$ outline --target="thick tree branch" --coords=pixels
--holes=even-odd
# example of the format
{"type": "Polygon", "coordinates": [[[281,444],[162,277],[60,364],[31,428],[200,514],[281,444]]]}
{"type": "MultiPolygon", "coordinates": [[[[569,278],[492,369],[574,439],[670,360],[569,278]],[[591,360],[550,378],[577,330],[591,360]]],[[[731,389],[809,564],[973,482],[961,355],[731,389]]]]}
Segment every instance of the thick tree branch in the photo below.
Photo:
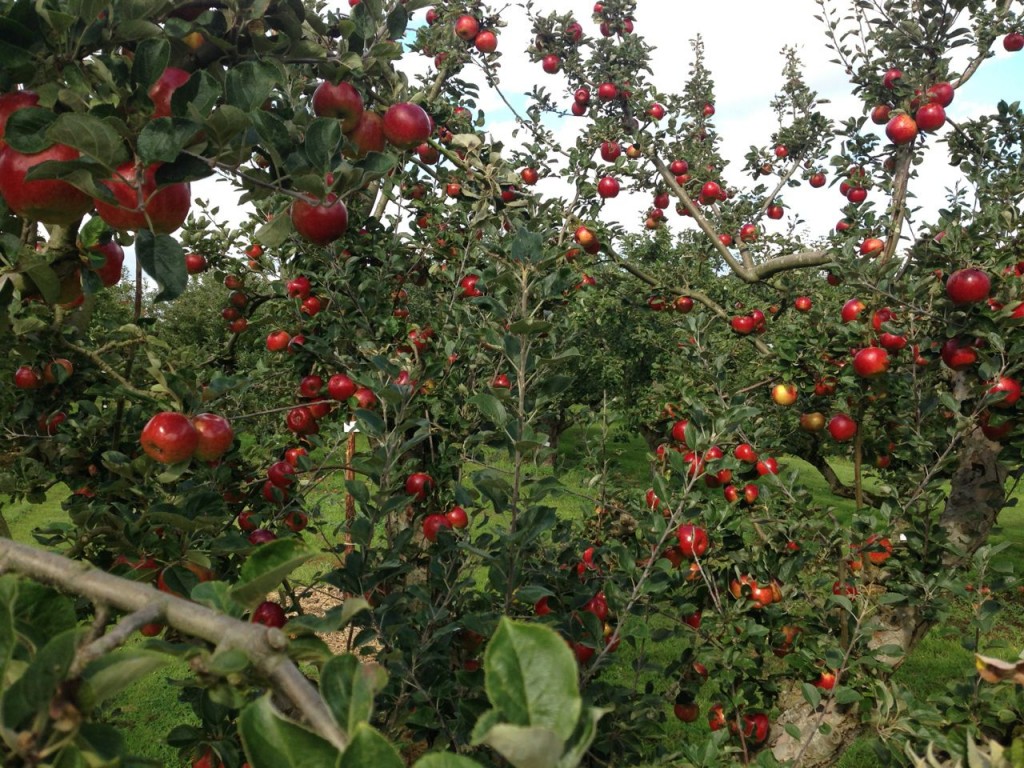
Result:
{"type": "Polygon", "coordinates": [[[50,584],[62,590],[132,614],[140,611],[161,615],[168,624],[185,633],[214,644],[219,648],[242,650],[259,671],[266,675],[306,718],[313,729],[340,750],[345,748],[347,739],[317,691],[286,655],[288,638],[281,630],[236,620],[188,600],[157,590],[149,585],[128,580],[97,570],[87,563],[77,562],[56,554],[4,539],[0,541],[0,573],[15,572],[39,582],[50,584]]]}

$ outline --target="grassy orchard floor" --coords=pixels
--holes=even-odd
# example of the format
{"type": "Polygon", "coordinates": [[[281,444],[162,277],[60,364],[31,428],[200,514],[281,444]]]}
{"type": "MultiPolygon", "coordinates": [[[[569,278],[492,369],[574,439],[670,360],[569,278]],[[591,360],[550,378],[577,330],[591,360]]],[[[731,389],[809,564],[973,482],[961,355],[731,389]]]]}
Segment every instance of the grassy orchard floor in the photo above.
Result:
{"type": "MultiPolygon", "coordinates": [[[[175,751],[163,743],[165,735],[175,723],[194,722],[191,711],[178,701],[175,687],[155,685],[144,679],[124,693],[113,713],[124,726],[131,750],[168,768],[183,766],[175,751]]],[[[914,651],[894,679],[918,695],[939,690],[973,669],[973,655],[962,646],[963,633],[969,622],[969,605],[960,606],[949,625],[935,628],[914,651]]],[[[641,489],[649,487],[646,446],[639,440],[612,435],[601,457],[612,475],[641,489]]],[[[567,433],[560,446],[558,471],[565,487],[589,496],[596,495],[588,480],[594,476],[593,455],[588,450],[581,431],[567,433]]],[[[59,504],[69,491],[60,485],[52,490],[46,503],[40,505],[14,504],[1,507],[15,540],[31,542],[33,528],[65,519],[59,504]]],[[[1001,557],[1024,563],[1024,503],[1020,499],[1003,511],[992,543],[1008,542],[1012,545],[1001,557]]],[[[1012,659],[1024,645],[1024,619],[1019,612],[1003,611],[993,635],[997,643],[990,648],[993,654],[1012,659]]],[[[320,503],[324,530],[328,531],[344,518],[343,484],[340,474],[324,483],[313,498],[320,503]]],[[[796,458],[784,461],[786,470],[795,469],[816,498],[829,499],[841,518],[853,514],[853,502],[831,498],[827,486],[813,469],[796,458]]],[[[860,768],[879,764],[868,739],[856,743],[841,759],[839,768],[860,768]]],[[[686,726],[669,715],[664,726],[665,738],[678,742],[707,729],[703,719],[686,726]]],[[[592,502],[568,494],[552,500],[563,516],[580,517],[592,513],[592,502]]],[[[625,645],[608,675],[624,683],[638,680],[630,667],[630,649],[625,645]]],[[[185,664],[174,664],[161,674],[164,679],[184,678],[188,673],[185,664]]],[[[654,662],[662,655],[666,662],[676,655],[676,649],[662,643],[651,655],[654,662]]],[[[311,580],[319,569],[329,565],[326,558],[319,564],[307,565],[299,575],[311,580]]],[[[846,483],[852,479],[852,465],[839,463],[836,471],[846,483]]],[[[550,467],[532,467],[529,473],[532,477],[551,473],[550,467]]],[[[671,683],[652,673],[651,681],[664,690],[671,683]]],[[[508,463],[497,460],[490,463],[498,469],[510,469],[508,463]]],[[[467,465],[467,473],[478,468],[467,465]]],[[[638,685],[648,682],[641,676],[638,685]]],[[[704,710],[709,701],[700,701],[704,710]]],[[[670,700],[666,694],[666,711],[670,700]]]]}

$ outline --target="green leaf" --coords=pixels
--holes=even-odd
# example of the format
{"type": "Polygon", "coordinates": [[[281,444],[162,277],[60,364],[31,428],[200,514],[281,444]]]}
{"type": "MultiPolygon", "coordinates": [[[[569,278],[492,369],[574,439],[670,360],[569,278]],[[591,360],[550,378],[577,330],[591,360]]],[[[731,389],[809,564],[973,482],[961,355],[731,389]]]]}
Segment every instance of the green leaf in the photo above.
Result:
{"type": "Polygon", "coordinates": [[[840,686],[836,691],[834,695],[835,700],[838,704],[843,705],[852,704],[860,701],[864,698],[859,692],[852,688],[843,686],[840,686]]]}
{"type": "Polygon", "coordinates": [[[82,723],[78,733],[77,746],[88,754],[82,764],[83,766],[106,765],[123,765],[122,761],[125,755],[126,749],[125,739],[118,729],[110,725],[99,723],[82,723]]]}
{"type": "Polygon", "coordinates": [[[182,294],[187,286],[188,276],[185,266],[184,251],[180,243],[169,235],[156,235],[148,229],[138,230],[136,241],[136,253],[139,264],[147,274],[156,281],[160,289],[154,301],[167,301],[175,299],[182,294]]]}
{"type": "Polygon", "coordinates": [[[58,116],[56,121],[46,130],[47,139],[52,143],[62,143],[74,148],[112,169],[129,159],[122,136],[114,127],[117,121],[110,119],[102,119],[89,114],[75,113],[65,113],[58,116]]]}
{"type": "Polygon", "coordinates": [[[804,698],[812,708],[817,708],[821,700],[821,691],[815,686],[808,683],[802,683],[802,693],[804,698]]]}
{"type": "Polygon", "coordinates": [[[385,429],[384,422],[380,415],[372,411],[365,409],[355,409],[354,416],[361,432],[371,437],[376,437],[382,435],[385,429]]]}
{"type": "Polygon", "coordinates": [[[485,686],[490,703],[514,726],[538,726],[549,729],[564,742],[571,737],[583,708],[578,688],[576,665],[571,651],[562,638],[549,627],[517,623],[503,617],[487,648],[485,655],[485,686]]]}
{"type": "Polygon", "coordinates": [[[351,740],[341,757],[339,768],[405,768],[405,764],[394,746],[389,743],[386,738],[366,723],[359,723],[354,732],[350,732],[351,740]]]}
{"type": "Polygon", "coordinates": [[[322,695],[337,721],[347,733],[354,733],[359,723],[368,721],[372,715],[374,696],[383,689],[387,679],[386,671],[377,664],[363,664],[355,655],[348,654],[334,657],[323,667],[320,678],[320,689],[322,695]]]}
{"type": "Polygon", "coordinates": [[[239,717],[239,732],[247,759],[252,768],[335,768],[339,766],[340,754],[336,748],[318,735],[285,718],[276,711],[270,701],[270,696],[266,695],[246,707],[239,717]]]}
{"type": "Polygon", "coordinates": [[[497,427],[502,427],[508,422],[508,415],[506,409],[496,396],[486,393],[479,393],[469,398],[468,402],[478,408],[484,416],[490,420],[497,427]]]}
{"type": "Polygon", "coordinates": [[[5,127],[4,141],[17,151],[28,154],[34,154],[47,148],[53,143],[47,136],[47,130],[58,118],[51,110],[35,107],[29,107],[17,111],[9,117],[5,127]]]}
{"type": "Polygon", "coordinates": [[[140,91],[148,91],[149,87],[157,81],[169,64],[170,58],[170,44],[165,37],[144,40],[136,46],[135,54],[132,63],[131,79],[140,91]]]}
{"type": "Polygon", "coordinates": [[[587,751],[597,735],[597,722],[611,709],[588,707],[581,719],[581,727],[577,731],[575,740],[571,746],[560,759],[558,764],[559,768],[574,768],[581,763],[587,751]]]}
{"type": "Polygon", "coordinates": [[[511,246],[510,255],[513,260],[525,262],[541,260],[544,256],[543,241],[541,234],[530,232],[524,228],[519,228],[511,246]]]}
{"type": "Polygon", "coordinates": [[[394,40],[398,40],[404,35],[409,19],[405,6],[399,4],[390,12],[387,18],[387,23],[388,37],[394,40]]]}
{"type": "Polygon", "coordinates": [[[432,753],[425,755],[414,764],[414,768],[481,768],[481,765],[475,761],[465,757],[448,753],[432,753]]]}
{"type": "Polygon", "coordinates": [[[230,594],[233,599],[246,606],[253,607],[263,601],[267,593],[279,586],[283,579],[293,570],[315,556],[310,552],[301,541],[294,539],[279,539],[262,545],[253,552],[242,566],[237,584],[231,589],[230,594]]]}
{"type": "Polygon", "coordinates": [[[140,648],[121,648],[107,654],[91,663],[86,667],[84,675],[88,688],[89,703],[94,706],[119,693],[136,681],[169,663],[172,658],[165,654],[140,648]]]}
{"type": "Polygon", "coordinates": [[[521,726],[502,723],[494,726],[477,742],[486,744],[494,749],[516,768],[557,768],[563,749],[564,739],[550,729],[539,726],[521,726]]]}
{"type": "Polygon", "coordinates": [[[339,631],[348,625],[355,616],[371,607],[368,601],[361,597],[352,596],[345,599],[342,605],[333,607],[322,616],[306,614],[290,619],[288,625],[290,631],[306,630],[312,632],[334,632],[339,631]]]}
{"type": "Polygon", "coordinates": [[[191,591],[190,596],[192,600],[208,607],[235,618],[239,618],[245,613],[245,608],[233,599],[231,593],[231,585],[222,581],[199,582],[191,591]]]}
{"type": "Polygon", "coordinates": [[[60,291],[60,280],[52,268],[46,264],[38,264],[24,270],[24,272],[32,281],[43,297],[44,301],[50,304],[56,303],[59,297],[60,291]]]}
{"type": "Polygon", "coordinates": [[[272,220],[263,224],[254,232],[254,239],[265,246],[273,248],[282,245],[294,231],[289,215],[275,215],[272,220]]]}
{"type": "Polygon", "coordinates": [[[336,158],[340,155],[344,140],[340,121],[334,118],[317,118],[310,124],[305,133],[304,148],[307,157],[311,165],[315,168],[325,172],[334,167],[336,158]]]}
{"type": "Polygon", "coordinates": [[[3,726],[19,731],[24,723],[39,713],[45,713],[60,684],[65,678],[75,655],[81,630],[74,628],[57,635],[44,646],[25,669],[21,676],[8,686],[0,700],[3,726]]]}
{"type": "Polygon", "coordinates": [[[158,162],[173,162],[195,136],[201,126],[193,121],[182,118],[172,118],[165,117],[151,120],[144,126],[138,137],[137,144],[137,152],[141,161],[147,164],[158,162]]]}
{"type": "Polygon", "coordinates": [[[271,64],[249,61],[232,67],[228,72],[225,84],[225,95],[227,103],[246,112],[254,112],[260,109],[277,83],[277,69],[271,64]]]}

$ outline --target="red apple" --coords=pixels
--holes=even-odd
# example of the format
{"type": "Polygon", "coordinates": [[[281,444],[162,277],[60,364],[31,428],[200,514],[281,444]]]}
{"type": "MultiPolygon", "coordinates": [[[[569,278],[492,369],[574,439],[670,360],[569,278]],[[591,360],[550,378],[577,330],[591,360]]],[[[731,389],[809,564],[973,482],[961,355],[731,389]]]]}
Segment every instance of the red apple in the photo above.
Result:
{"type": "Polygon", "coordinates": [[[317,375],[307,375],[300,380],[299,389],[299,393],[300,397],[312,399],[313,398],[318,398],[323,388],[323,378],[317,375]]]}
{"type": "Polygon", "coordinates": [[[291,206],[290,213],[293,226],[302,237],[317,245],[326,245],[341,237],[348,228],[348,213],[346,205],[332,193],[323,200],[315,201],[304,198],[296,199],[291,206]]]}
{"type": "Polygon", "coordinates": [[[54,179],[26,181],[26,176],[29,171],[44,162],[51,161],[65,162],[79,159],[80,155],[78,151],[64,144],[56,144],[36,154],[23,154],[6,145],[0,150],[0,194],[14,213],[23,218],[42,222],[46,224],[67,225],[79,219],[92,209],[93,203],[91,198],[65,181],[54,179]]]}
{"type": "Polygon", "coordinates": [[[679,542],[679,548],[684,556],[692,559],[702,557],[706,552],[709,545],[708,537],[706,531],[701,527],[691,524],[682,524],[677,530],[677,535],[679,542]]]}
{"type": "Polygon", "coordinates": [[[450,529],[453,527],[451,521],[443,514],[433,514],[425,516],[422,525],[424,536],[428,541],[435,542],[441,531],[445,529],[450,529]]]}
{"type": "Polygon", "coordinates": [[[457,18],[454,24],[454,29],[456,36],[463,40],[468,42],[473,40],[478,34],[480,30],[479,21],[474,17],[468,14],[463,14],[457,18]]]}
{"type": "MultiPolygon", "coordinates": [[[[556,74],[561,68],[561,58],[555,54],[547,54],[542,59],[542,69],[549,74],[556,74]]],[[[581,104],[580,100],[576,100],[574,104],[581,104]]]]}
{"type": "Polygon", "coordinates": [[[497,38],[494,32],[490,30],[485,30],[477,34],[473,41],[474,46],[482,53],[488,54],[496,51],[497,45],[497,38]]]}
{"type": "Polygon", "coordinates": [[[139,168],[134,162],[128,162],[118,167],[113,177],[101,182],[113,195],[116,202],[112,204],[98,198],[94,201],[98,215],[113,229],[130,230],[151,229],[154,233],[169,234],[181,227],[188,215],[191,205],[190,186],[187,182],[173,183],[159,188],[155,179],[159,164],[153,164],[146,167],[140,180],[138,174],[139,168]]]}
{"type": "Polygon", "coordinates": [[[614,177],[606,176],[600,179],[597,186],[598,194],[604,199],[617,197],[619,190],[619,183],[614,177]]]}
{"type": "Polygon", "coordinates": [[[933,84],[927,88],[926,92],[931,101],[937,103],[943,107],[949,106],[952,102],[955,95],[955,91],[952,85],[948,82],[943,81],[933,84]]]}
{"type": "Polygon", "coordinates": [[[295,478],[295,468],[288,462],[283,460],[274,463],[267,469],[267,476],[270,483],[277,488],[284,489],[290,488],[294,484],[295,478]]]}
{"type": "Polygon", "coordinates": [[[311,104],[314,114],[320,117],[336,118],[340,120],[342,131],[348,133],[354,130],[359,124],[364,113],[364,104],[360,93],[349,83],[343,82],[335,84],[325,81],[319,84],[312,95],[311,104]]]}
{"type": "Polygon", "coordinates": [[[308,278],[304,276],[299,276],[289,281],[286,285],[287,295],[291,298],[297,298],[304,299],[310,295],[312,288],[311,284],[308,278]]]}
{"type": "Polygon", "coordinates": [[[329,378],[327,386],[328,393],[331,398],[341,402],[345,402],[355,395],[358,388],[356,384],[351,378],[344,374],[335,374],[329,378]]]}
{"type": "Polygon", "coordinates": [[[153,416],[144,427],[140,436],[141,445],[145,453],[158,462],[166,464],[175,464],[191,459],[199,445],[200,435],[187,416],[176,412],[160,412],[153,416]]]}
{"type": "Polygon", "coordinates": [[[857,375],[865,378],[877,376],[887,371],[890,363],[888,353],[885,349],[877,347],[868,347],[858,351],[853,357],[853,369],[857,375]]]}
{"type": "Polygon", "coordinates": [[[37,106],[39,101],[38,93],[28,90],[18,90],[0,95],[0,150],[5,146],[3,139],[7,122],[11,115],[24,108],[37,106]]]}
{"type": "Polygon", "coordinates": [[[287,618],[284,610],[279,604],[269,601],[264,601],[257,606],[252,615],[251,622],[265,625],[269,627],[278,628],[283,627],[287,621],[287,618]]]}
{"type": "Polygon", "coordinates": [[[409,474],[405,484],[405,490],[407,494],[413,496],[416,501],[423,501],[435,485],[433,478],[430,475],[420,472],[409,474]]]}
{"type": "Polygon", "coordinates": [[[160,76],[150,87],[147,93],[154,106],[152,118],[171,117],[171,100],[174,92],[190,79],[190,73],[177,67],[167,67],[160,76]]]}
{"type": "Polygon", "coordinates": [[[401,102],[392,105],[386,112],[383,119],[383,130],[384,136],[388,141],[399,149],[406,150],[411,149],[429,138],[433,129],[431,119],[424,109],[418,105],[410,102],[401,102]]]}
{"type": "Polygon", "coordinates": [[[291,339],[290,334],[283,330],[276,330],[267,335],[266,342],[266,347],[268,351],[277,352],[286,350],[291,339]]]}
{"type": "Polygon", "coordinates": [[[853,438],[857,431],[857,425],[855,421],[847,415],[843,413],[837,413],[828,423],[828,430],[833,439],[839,442],[846,442],[853,438]]]}
{"type": "Polygon", "coordinates": [[[891,107],[887,104],[877,104],[872,110],[870,114],[870,118],[873,123],[877,125],[884,125],[890,120],[891,107]]]}
{"type": "Polygon", "coordinates": [[[202,255],[197,253],[192,252],[185,255],[185,264],[187,273],[191,275],[202,273],[207,269],[208,265],[206,258],[202,255]]]}
{"type": "Polygon", "coordinates": [[[795,385],[786,383],[779,383],[774,386],[771,391],[772,400],[778,405],[783,406],[788,406],[793,404],[797,399],[798,393],[795,385]]]}
{"type": "Polygon", "coordinates": [[[794,307],[797,311],[804,312],[809,312],[812,307],[812,302],[810,298],[806,296],[799,296],[794,301],[794,307]]]}
{"type": "Polygon", "coordinates": [[[991,403],[992,407],[1001,408],[1012,408],[1020,398],[1022,390],[1020,383],[1013,379],[1005,376],[1001,376],[996,379],[992,385],[987,391],[988,395],[999,397],[999,399],[991,403]]]}
{"type": "Polygon", "coordinates": [[[198,435],[198,442],[193,455],[196,459],[203,461],[216,461],[229,451],[233,443],[234,437],[234,432],[229,420],[219,415],[210,413],[201,413],[192,418],[191,423],[198,435]]]}
{"type": "Polygon", "coordinates": [[[457,529],[463,529],[467,527],[469,523],[468,515],[462,507],[458,506],[453,506],[445,515],[452,528],[457,529]]]}
{"type": "Polygon", "coordinates": [[[1003,46],[1006,51],[1011,52],[1016,52],[1024,49],[1024,33],[1018,32],[1010,32],[1003,39],[1003,46]]]}
{"type": "Polygon", "coordinates": [[[105,258],[104,265],[93,269],[105,287],[112,287],[121,280],[124,257],[124,252],[120,245],[112,238],[106,242],[89,247],[90,252],[102,254],[105,258]]]}
{"type": "Polygon", "coordinates": [[[858,299],[854,298],[847,301],[842,308],[841,313],[841,319],[843,323],[849,323],[859,318],[861,314],[866,308],[865,304],[858,299]]]}
{"type": "Polygon", "coordinates": [[[990,278],[985,271],[975,268],[969,268],[956,271],[949,277],[946,283],[946,292],[951,301],[958,306],[984,301],[989,295],[991,284],[990,278]]]}
{"type": "Polygon", "coordinates": [[[929,132],[936,131],[944,125],[946,118],[945,111],[942,105],[937,102],[931,102],[920,107],[913,116],[919,130],[929,132]]]}
{"type": "Polygon", "coordinates": [[[862,241],[859,250],[861,255],[872,257],[877,255],[883,251],[885,246],[885,242],[878,238],[870,237],[862,241]]]}
{"type": "Polygon", "coordinates": [[[950,338],[941,346],[940,357],[946,366],[955,371],[963,370],[977,363],[977,352],[971,343],[955,338],[950,338]]]}
{"type": "Polygon", "coordinates": [[[365,110],[356,126],[346,135],[353,146],[352,154],[356,157],[362,157],[371,152],[383,152],[386,145],[383,124],[383,118],[375,112],[365,110]]]}
{"type": "Polygon", "coordinates": [[[13,377],[13,383],[16,388],[26,390],[39,388],[43,383],[42,378],[38,372],[29,366],[22,365],[16,370],[13,377]]]}
{"type": "Polygon", "coordinates": [[[900,113],[890,119],[886,126],[885,132],[889,139],[896,145],[905,145],[914,141],[918,133],[918,126],[912,117],[905,113],[900,113]]]}

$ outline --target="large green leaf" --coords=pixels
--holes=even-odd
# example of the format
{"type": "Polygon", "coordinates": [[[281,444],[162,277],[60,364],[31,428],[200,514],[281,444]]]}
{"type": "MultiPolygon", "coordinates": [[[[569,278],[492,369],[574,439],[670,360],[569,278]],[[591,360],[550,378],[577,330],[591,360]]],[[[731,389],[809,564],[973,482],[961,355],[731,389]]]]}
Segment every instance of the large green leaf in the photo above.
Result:
{"type": "Polygon", "coordinates": [[[181,295],[187,286],[188,276],[185,266],[184,250],[179,242],[168,235],[156,235],[148,229],[138,230],[136,242],[136,256],[143,270],[156,281],[160,289],[155,301],[170,301],[181,295]]]}
{"type": "Polygon", "coordinates": [[[288,574],[314,556],[301,542],[295,539],[279,539],[260,546],[251,554],[242,567],[238,582],[231,590],[230,594],[233,599],[247,606],[254,606],[263,601],[268,593],[277,587],[288,574]]]}
{"type": "Polygon", "coordinates": [[[481,768],[480,764],[475,761],[465,757],[448,753],[430,753],[422,757],[414,764],[414,768],[481,768]]]}
{"type": "Polygon", "coordinates": [[[372,714],[374,697],[386,685],[387,675],[383,667],[375,664],[363,664],[355,655],[347,654],[334,657],[324,665],[320,678],[320,686],[321,694],[334,715],[336,721],[349,733],[354,733],[359,723],[368,721],[372,714]]]}
{"type": "Polygon", "coordinates": [[[101,657],[88,665],[83,675],[87,683],[89,704],[96,705],[119,693],[133,683],[165,665],[172,659],[168,655],[152,651],[135,647],[118,649],[101,657]]]}
{"type": "Polygon", "coordinates": [[[344,136],[341,130],[341,123],[335,118],[317,118],[310,124],[305,133],[304,148],[307,157],[312,167],[325,172],[333,168],[344,143],[344,136]]]}
{"type": "Polygon", "coordinates": [[[2,723],[5,727],[16,730],[21,728],[25,722],[40,712],[46,712],[60,684],[64,680],[74,657],[81,630],[76,628],[64,631],[51,639],[36,655],[20,677],[4,691],[0,704],[2,711],[2,723]]]}
{"type": "Polygon", "coordinates": [[[46,131],[48,141],[67,145],[111,168],[118,166],[128,158],[123,138],[117,130],[118,122],[112,119],[103,119],[89,114],[73,113],[65,113],[58,116],[56,120],[46,131]]]}
{"type": "Polygon", "coordinates": [[[253,112],[260,109],[276,85],[278,72],[274,66],[266,63],[247,61],[231,68],[226,78],[225,91],[227,103],[246,112],[253,112]]]}
{"type": "Polygon", "coordinates": [[[404,768],[405,764],[398,753],[394,746],[389,743],[386,738],[366,723],[360,723],[350,735],[350,743],[342,755],[339,768],[404,768]]]}
{"type": "Polygon", "coordinates": [[[578,689],[576,665],[572,653],[563,639],[551,629],[543,626],[517,623],[503,617],[487,648],[484,661],[486,691],[493,706],[510,725],[537,726],[549,729],[564,742],[571,737],[581,714],[582,702],[578,689]]]}
{"type": "Polygon", "coordinates": [[[247,706],[239,716],[239,732],[248,761],[253,768],[335,768],[339,766],[340,754],[336,748],[318,735],[285,718],[275,710],[268,694],[247,706]]]}
{"type": "Polygon", "coordinates": [[[490,728],[480,741],[494,749],[516,768],[556,768],[563,750],[564,740],[548,728],[537,726],[520,726],[501,723],[490,728]]]}
{"type": "Polygon", "coordinates": [[[137,44],[132,62],[132,80],[140,90],[146,90],[157,81],[168,65],[170,60],[170,45],[165,37],[144,40],[137,44]]]}
{"type": "Polygon", "coordinates": [[[487,418],[497,427],[501,428],[508,422],[508,414],[503,404],[493,395],[486,393],[479,393],[469,398],[469,403],[476,406],[483,414],[487,418]]]}
{"type": "Polygon", "coordinates": [[[137,152],[141,161],[147,164],[158,162],[173,162],[195,136],[201,126],[193,121],[182,118],[170,118],[164,117],[149,121],[143,128],[138,137],[137,144],[137,152]]]}

